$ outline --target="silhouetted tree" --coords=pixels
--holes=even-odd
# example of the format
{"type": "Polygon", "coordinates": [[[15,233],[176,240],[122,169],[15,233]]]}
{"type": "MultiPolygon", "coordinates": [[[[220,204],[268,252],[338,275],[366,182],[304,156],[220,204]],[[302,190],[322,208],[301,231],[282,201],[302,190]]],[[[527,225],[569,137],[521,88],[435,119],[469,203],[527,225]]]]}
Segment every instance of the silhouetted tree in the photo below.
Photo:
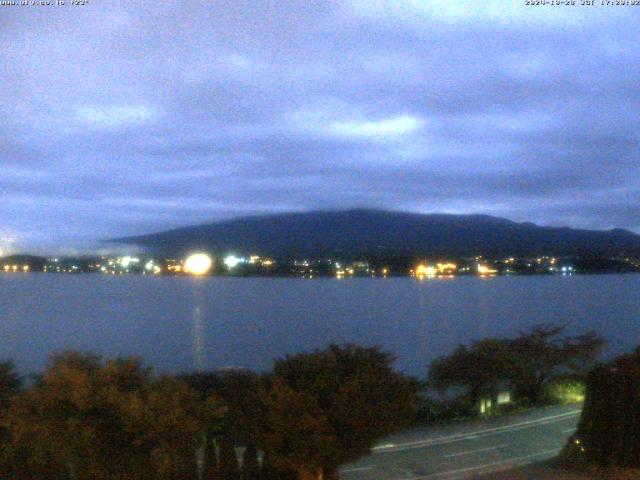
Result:
{"type": "Polygon", "coordinates": [[[591,331],[579,336],[561,336],[566,327],[547,324],[534,325],[529,332],[520,332],[519,336],[510,342],[514,360],[512,372],[509,378],[518,396],[526,398],[535,403],[540,401],[545,383],[555,375],[564,371],[571,371],[585,374],[593,365],[605,341],[596,333],[591,331]]]}
{"type": "Polygon", "coordinates": [[[9,405],[14,396],[19,392],[22,384],[20,377],[17,373],[14,364],[10,361],[0,362],[0,416],[9,405]]]}
{"type": "Polygon", "coordinates": [[[193,478],[195,471],[195,443],[198,430],[199,406],[196,393],[183,383],[171,378],[152,379],[150,372],[135,359],[105,361],[94,355],[66,352],[53,357],[39,383],[16,397],[7,415],[6,422],[11,444],[7,465],[13,465],[14,473],[6,478],[25,478],[115,480],[145,479],[184,480],[193,478]]]}
{"type": "Polygon", "coordinates": [[[316,398],[308,393],[295,391],[281,381],[275,381],[269,390],[266,402],[267,408],[266,429],[261,444],[262,448],[266,451],[273,469],[298,472],[299,480],[315,479],[323,470],[324,465],[328,463],[329,459],[327,454],[333,447],[334,443],[327,420],[323,415],[316,398]]]}
{"type": "Polygon", "coordinates": [[[248,447],[255,451],[257,438],[259,433],[263,427],[265,413],[262,401],[263,379],[251,371],[241,371],[226,374],[220,377],[218,386],[216,391],[226,407],[222,428],[226,434],[232,438],[239,444],[248,447]]]}
{"type": "Polygon", "coordinates": [[[611,363],[594,369],[588,377],[585,401],[581,419],[575,436],[571,438],[565,452],[573,452],[572,458],[581,457],[589,462],[605,466],[614,466],[640,468],[640,347],[633,354],[621,356],[611,363]]]}
{"type": "Polygon", "coordinates": [[[509,377],[512,372],[512,366],[515,360],[513,351],[508,340],[500,339],[491,339],[475,342],[469,347],[461,345],[452,355],[442,357],[432,362],[429,372],[429,382],[432,387],[442,392],[452,387],[467,387],[469,400],[473,404],[477,403],[483,395],[492,395],[500,383],[509,377]]]}
{"type": "Polygon", "coordinates": [[[15,369],[13,362],[7,361],[0,363],[0,478],[7,478],[11,471],[11,454],[10,433],[6,426],[6,417],[10,406],[14,399],[18,394],[20,390],[22,382],[15,369]]]}
{"type": "Polygon", "coordinates": [[[365,348],[352,345],[341,346],[333,345],[326,350],[286,357],[276,362],[270,387],[265,394],[266,416],[265,429],[261,436],[260,446],[267,454],[270,462],[277,468],[296,471],[301,480],[322,478],[324,471],[335,472],[340,466],[368,454],[377,440],[405,426],[414,415],[417,402],[417,382],[393,371],[391,367],[393,357],[375,348],[365,348]]]}
{"type": "MultiPolygon", "coordinates": [[[[193,374],[183,375],[179,377],[201,393],[201,398],[217,398],[220,408],[218,414],[207,430],[207,437],[211,440],[215,439],[221,450],[224,436],[226,442],[237,443],[246,447],[248,452],[253,452],[257,462],[256,438],[264,418],[264,413],[261,401],[261,378],[253,372],[246,371],[236,372],[198,372],[193,374]]],[[[235,467],[231,467],[230,471],[221,475],[235,475],[235,467]]],[[[222,452],[220,452],[220,465],[218,469],[222,469],[222,452]]],[[[214,453],[209,448],[208,452],[214,453]]]]}
{"type": "Polygon", "coordinates": [[[561,336],[564,327],[545,324],[533,326],[529,332],[521,332],[515,339],[499,338],[472,342],[469,347],[461,346],[450,355],[442,357],[432,362],[428,375],[430,384],[442,392],[451,387],[466,387],[470,399],[474,404],[483,395],[491,394],[500,383],[508,383],[513,387],[517,396],[535,403],[541,400],[544,385],[556,375],[569,372],[585,373],[592,366],[605,341],[593,331],[577,336],[561,336]]]}

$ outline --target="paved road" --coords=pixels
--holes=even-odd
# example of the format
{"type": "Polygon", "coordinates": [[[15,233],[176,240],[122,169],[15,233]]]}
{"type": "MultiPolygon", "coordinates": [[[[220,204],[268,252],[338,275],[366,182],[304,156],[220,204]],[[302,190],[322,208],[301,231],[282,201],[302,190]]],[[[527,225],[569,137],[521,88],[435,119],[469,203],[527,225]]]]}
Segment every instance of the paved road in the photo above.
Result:
{"type": "Polygon", "coordinates": [[[537,408],[528,412],[482,421],[452,426],[435,427],[408,431],[385,440],[375,448],[371,455],[343,469],[340,476],[345,480],[450,480],[470,478],[477,474],[495,471],[548,459],[557,455],[577,426],[580,410],[575,406],[537,408]]]}

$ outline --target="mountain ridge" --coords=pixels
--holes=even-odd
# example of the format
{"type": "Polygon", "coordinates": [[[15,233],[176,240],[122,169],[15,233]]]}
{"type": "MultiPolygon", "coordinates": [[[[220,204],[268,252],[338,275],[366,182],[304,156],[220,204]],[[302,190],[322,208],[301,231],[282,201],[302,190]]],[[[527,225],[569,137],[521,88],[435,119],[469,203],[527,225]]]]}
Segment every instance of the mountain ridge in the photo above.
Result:
{"type": "Polygon", "coordinates": [[[173,229],[145,235],[112,239],[106,242],[136,245],[155,253],[177,255],[201,248],[216,254],[256,254],[287,258],[302,257],[342,257],[445,256],[510,255],[526,256],[543,254],[566,255],[615,255],[640,253],[640,236],[626,229],[596,230],[541,226],[528,222],[519,223],[508,219],[481,214],[468,214],[462,215],[439,213],[424,214],[359,208],[347,210],[323,210],[307,212],[294,212],[238,217],[221,221],[173,229]]]}

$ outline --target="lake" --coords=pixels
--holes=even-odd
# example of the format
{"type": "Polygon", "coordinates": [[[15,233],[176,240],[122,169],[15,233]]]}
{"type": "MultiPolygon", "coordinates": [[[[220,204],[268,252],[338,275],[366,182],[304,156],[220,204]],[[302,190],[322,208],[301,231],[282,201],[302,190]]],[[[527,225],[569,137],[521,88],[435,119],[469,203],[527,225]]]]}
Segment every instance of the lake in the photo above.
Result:
{"type": "Polygon", "coordinates": [[[51,352],[63,349],[89,350],[108,355],[138,355],[160,372],[240,366],[262,371],[270,369],[273,359],[285,354],[321,348],[332,342],[355,342],[365,345],[379,345],[397,356],[396,367],[410,374],[424,375],[431,360],[454,349],[458,344],[489,336],[512,335],[539,322],[565,323],[569,333],[581,333],[593,328],[609,341],[604,355],[609,356],[631,350],[640,344],[640,275],[467,277],[421,280],[406,278],[370,279],[316,279],[124,276],[28,274],[0,274],[0,359],[13,358],[23,373],[41,370],[51,352]]]}

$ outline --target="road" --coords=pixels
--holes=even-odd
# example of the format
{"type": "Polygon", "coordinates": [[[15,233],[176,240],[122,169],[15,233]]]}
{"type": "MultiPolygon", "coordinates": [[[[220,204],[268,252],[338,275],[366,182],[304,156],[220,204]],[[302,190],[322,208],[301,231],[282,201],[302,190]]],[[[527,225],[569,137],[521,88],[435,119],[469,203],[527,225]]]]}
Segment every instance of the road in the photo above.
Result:
{"type": "Polygon", "coordinates": [[[557,455],[577,426],[580,410],[575,406],[556,406],[536,409],[513,415],[451,426],[440,426],[408,431],[386,439],[375,447],[371,455],[341,470],[341,478],[345,480],[450,480],[470,478],[478,474],[502,470],[512,467],[549,459],[557,455]]]}

